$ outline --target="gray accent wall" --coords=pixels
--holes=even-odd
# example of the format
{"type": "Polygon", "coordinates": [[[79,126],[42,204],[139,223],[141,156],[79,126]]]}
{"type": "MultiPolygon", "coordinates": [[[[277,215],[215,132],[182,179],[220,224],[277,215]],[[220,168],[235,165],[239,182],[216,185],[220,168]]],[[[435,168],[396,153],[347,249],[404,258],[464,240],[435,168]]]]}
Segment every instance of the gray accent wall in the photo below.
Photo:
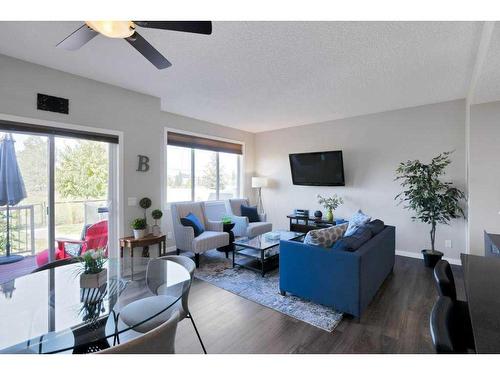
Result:
{"type": "MultiPolygon", "coordinates": [[[[270,187],[263,190],[263,204],[275,228],[288,228],[286,215],[296,208],[313,210],[322,209],[317,203],[316,194],[328,195],[336,193],[342,196],[346,202],[334,214],[339,217],[347,218],[360,208],[372,217],[382,219],[388,224],[396,226],[397,249],[408,255],[419,256],[420,250],[429,247],[429,228],[424,224],[412,222],[410,212],[397,205],[393,198],[400,190],[398,183],[394,181],[395,170],[399,162],[411,159],[419,159],[426,162],[441,152],[455,150],[446,178],[465,190],[466,186],[465,165],[465,100],[448,102],[374,114],[256,134],[256,170],[258,175],[270,177],[270,187]],[[343,150],[346,187],[313,187],[292,185],[288,155],[290,153],[329,150],[343,150]]],[[[446,258],[457,260],[461,252],[465,252],[466,220],[455,220],[451,226],[438,226],[436,246],[445,253],[446,258]],[[444,248],[447,239],[452,240],[452,248],[444,248]]]]}

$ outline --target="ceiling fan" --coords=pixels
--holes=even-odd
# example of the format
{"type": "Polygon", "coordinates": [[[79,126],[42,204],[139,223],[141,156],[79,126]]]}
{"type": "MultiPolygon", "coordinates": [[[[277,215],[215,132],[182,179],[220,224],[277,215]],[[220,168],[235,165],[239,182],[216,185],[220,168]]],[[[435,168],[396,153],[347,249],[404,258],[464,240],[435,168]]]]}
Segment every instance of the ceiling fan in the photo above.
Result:
{"type": "Polygon", "coordinates": [[[209,21],[85,21],[85,24],[79,28],[59,43],[57,44],[57,48],[62,48],[68,50],[77,50],[92,39],[99,34],[112,38],[120,38],[124,39],[155,66],[156,68],[161,69],[167,68],[172,65],[166,58],[149,43],[136,31],[136,27],[150,28],[194,33],[210,35],[212,32],[212,23],[209,21]]]}

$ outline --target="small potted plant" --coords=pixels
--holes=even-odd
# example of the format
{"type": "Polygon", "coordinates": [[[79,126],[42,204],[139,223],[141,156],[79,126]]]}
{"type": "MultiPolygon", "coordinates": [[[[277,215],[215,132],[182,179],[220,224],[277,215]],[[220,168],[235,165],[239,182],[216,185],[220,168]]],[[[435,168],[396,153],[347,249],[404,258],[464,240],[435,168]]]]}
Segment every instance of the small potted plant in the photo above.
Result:
{"type": "Polygon", "coordinates": [[[318,203],[324,207],[327,210],[326,215],[326,220],[330,222],[332,222],[334,217],[333,213],[340,205],[344,203],[343,199],[339,196],[336,194],[334,194],[330,197],[322,197],[322,196],[318,194],[317,196],[318,200],[318,203]]]}
{"type": "Polygon", "coordinates": [[[430,235],[431,249],[425,249],[421,251],[424,258],[424,262],[427,267],[434,267],[437,262],[442,258],[443,253],[435,249],[435,242],[436,228],[437,224],[449,224],[451,220],[465,216],[464,212],[459,203],[465,199],[465,194],[457,188],[450,182],[443,182],[440,178],[444,173],[445,168],[451,163],[449,156],[452,152],[445,152],[433,158],[429,164],[424,164],[417,160],[402,162],[396,170],[397,175],[396,180],[401,180],[401,185],[404,190],[395,197],[405,208],[414,212],[413,221],[418,220],[431,226],[430,235]]]}
{"type": "Polygon", "coordinates": [[[154,236],[160,236],[161,234],[161,229],[159,225],[158,224],[158,220],[162,219],[163,213],[160,209],[154,209],[151,214],[155,222],[154,226],[152,228],[152,232],[154,236]]]}
{"type": "Polygon", "coordinates": [[[82,268],[80,275],[80,288],[99,288],[107,282],[107,270],[104,266],[106,262],[106,256],[105,249],[98,249],[94,250],[88,250],[83,253],[80,258],[81,262],[82,268]]]}
{"type": "Polygon", "coordinates": [[[134,237],[135,239],[139,239],[145,237],[146,233],[146,231],[147,223],[145,218],[138,218],[134,219],[131,226],[132,226],[134,237]]]}

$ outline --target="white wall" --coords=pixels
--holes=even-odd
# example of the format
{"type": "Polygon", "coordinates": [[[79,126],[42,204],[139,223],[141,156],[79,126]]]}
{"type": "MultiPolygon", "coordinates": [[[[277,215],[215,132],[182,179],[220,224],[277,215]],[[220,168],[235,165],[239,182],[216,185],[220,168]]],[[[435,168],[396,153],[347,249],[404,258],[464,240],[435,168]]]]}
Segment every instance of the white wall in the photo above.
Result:
{"type": "MultiPolygon", "coordinates": [[[[162,207],[161,196],[162,185],[161,176],[161,158],[164,147],[164,128],[169,127],[246,142],[245,162],[247,175],[251,175],[253,168],[253,134],[160,111],[160,100],[156,98],[30,63],[0,55],[0,117],[4,114],[85,126],[116,130],[123,132],[123,158],[124,162],[123,179],[123,198],[132,197],[150,197],[155,207],[162,207]],[[36,110],[36,93],[41,93],[68,98],[70,102],[70,111],[69,115],[36,110]],[[151,157],[150,170],[144,173],[136,171],[138,153],[151,157]]],[[[122,202],[124,210],[124,233],[131,233],[128,225],[133,218],[142,215],[142,210],[138,207],[129,207],[122,202]]],[[[245,188],[250,184],[249,179],[245,183],[245,188]]],[[[165,215],[166,220],[170,221],[170,215],[165,215]]]]}
{"type": "Polygon", "coordinates": [[[469,188],[469,223],[470,250],[471,254],[484,255],[484,249],[483,230],[500,234],[500,105],[500,101],[491,103],[481,104],[471,106],[470,133],[469,188]]]}
{"type": "MultiPolygon", "coordinates": [[[[397,229],[397,250],[418,254],[420,250],[429,247],[428,226],[411,221],[411,213],[396,205],[394,197],[400,190],[398,183],[393,181],[398,163],[410,159],[428,161],[440,152],[454,150],[452,165],[448,169],[447,177],[459,187],[465,190],[465,101],[460,100],[449,102],[375,114],[268,132],[258,133],[255,141],[256,173],[271,178],[271,186],[263,191],[264,206],[275,228],[288,228],[287,216],[294,208],[319,209],[316,199],[318,192],[325,195],[337,193],[344,197],[345,203],[335,214],[339,217],[348,217],[359,208],[374,217],[380,218],[388,224],[395,225],[397,229]],[[292,185],[288,157],[288,153],[343,149],[346,187],[312,187],[292,185]]],[[[458,259],[460,252],[465,252],[465,230],[466,222],[462,219],[453,222],[451,226],[438,226],[436,247],[443,251],[448,258],[458,259]],[[445,248],[445,239],[452,239],[452,249],[445,248]]]]}

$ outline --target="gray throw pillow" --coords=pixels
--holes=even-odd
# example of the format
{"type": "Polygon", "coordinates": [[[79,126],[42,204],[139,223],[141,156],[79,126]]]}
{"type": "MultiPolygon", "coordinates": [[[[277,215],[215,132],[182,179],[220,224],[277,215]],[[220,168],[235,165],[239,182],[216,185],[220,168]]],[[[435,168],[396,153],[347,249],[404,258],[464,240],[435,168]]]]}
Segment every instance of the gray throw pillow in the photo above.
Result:
{"type": "Polygon", "coordinates": [[[304,240],[305,244],[320,246],[326,248],[330,248],[338,239],[342,238],[348,227],[348,223],[338,225],[321,229],[312,230],[308,232],[304,240]]]}

